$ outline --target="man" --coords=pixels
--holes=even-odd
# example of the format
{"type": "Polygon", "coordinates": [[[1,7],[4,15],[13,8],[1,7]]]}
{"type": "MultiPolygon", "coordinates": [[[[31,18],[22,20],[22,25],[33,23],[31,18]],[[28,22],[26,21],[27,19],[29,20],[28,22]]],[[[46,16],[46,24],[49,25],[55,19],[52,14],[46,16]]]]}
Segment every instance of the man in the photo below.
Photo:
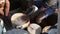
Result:
{"type": "Polygon", "coordinates": [[[0,18],[2,18],[4,22],[5,27],[9,26],[7,24],[10,22],[7,22],[5,17],[7,17],[9,12],[10,5],[9,0],[1,0],[0,3],[0,18]]]}

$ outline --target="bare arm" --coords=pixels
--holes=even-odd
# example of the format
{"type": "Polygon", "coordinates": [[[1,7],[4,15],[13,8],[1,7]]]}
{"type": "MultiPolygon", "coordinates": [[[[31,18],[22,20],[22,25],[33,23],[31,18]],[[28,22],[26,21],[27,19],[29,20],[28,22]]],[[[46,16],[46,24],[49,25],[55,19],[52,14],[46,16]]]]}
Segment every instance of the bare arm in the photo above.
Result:
{"type": "Polygon", "coordinates": [[[0,3],[0,14],[3,15],[4,15],[4,13],[3,9],[4,9],[5,0],[1,0],[0,3]]]}
{"type": "Polygon", "coordinates": [[[7,17],[9,12],[10,7],[10,3],[9,0],[6,0],[6,4],[5,13],[7,17]]]}
{"type": "Polygon", "coordinates": [[[39,18],[37,22],[40,24],[42,21],[42,20],[46,18],[45,14],[44,16],[40,17],[42,18],[39,18]]]}

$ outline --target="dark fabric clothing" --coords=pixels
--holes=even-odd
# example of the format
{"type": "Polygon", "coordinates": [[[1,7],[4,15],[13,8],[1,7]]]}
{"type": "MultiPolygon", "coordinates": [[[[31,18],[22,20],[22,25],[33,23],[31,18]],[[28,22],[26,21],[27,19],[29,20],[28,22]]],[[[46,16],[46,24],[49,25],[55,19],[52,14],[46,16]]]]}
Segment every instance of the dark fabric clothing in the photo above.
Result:
{"type": "Polygon", "coordinates": [[[17,9],[10,11],[8,16],[11,17],[13,14],[23,12],[21,13],[25,12],[20,8],[17,8],[17,9]]]}
{"type": "Polygon", "coordinates": [[[10,2],[10,11],[13,10],[14,10],[20,7],[20,6],[19,2],[18,2],[14,0],[9,0],[10,2]]]}
{"type": "Polygon", "coordinates": [[[38,0],[34,2],[34,6],[35,5],[39,8],[43,7],[42,6],[46,5],[47,0],[38,0]]]}

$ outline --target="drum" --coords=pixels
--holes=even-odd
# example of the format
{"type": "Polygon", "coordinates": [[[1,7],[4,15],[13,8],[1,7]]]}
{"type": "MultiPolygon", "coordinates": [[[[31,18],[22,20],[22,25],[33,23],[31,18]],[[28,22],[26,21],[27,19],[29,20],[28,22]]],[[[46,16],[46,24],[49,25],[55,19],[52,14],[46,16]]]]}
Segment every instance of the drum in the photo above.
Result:
{"type": "Polygon", "coordinates": [[[26,31],[21,29],[13,29],[11,30],[10,30],[3,34],[30,34],[26,31]]]}
{"type": "Polygon", "coordinates": [[[27,29],[30,34],[40,34],[41,32],[41,27],[38,25],[34,23],[32,23],[32,25],[31,23],[27,29]]]}
{"type": "Polygon", "coordinates": [[[30,25],[30,20],[29,20],[27,16],[26,18],[26,15],[22,13],[16,13],[12,15],[11,20],[12,24],[15,26],[17,27],[15,28],[19,28],[23,29],[27,27],[28,27],[29,23],[30,25]]]}

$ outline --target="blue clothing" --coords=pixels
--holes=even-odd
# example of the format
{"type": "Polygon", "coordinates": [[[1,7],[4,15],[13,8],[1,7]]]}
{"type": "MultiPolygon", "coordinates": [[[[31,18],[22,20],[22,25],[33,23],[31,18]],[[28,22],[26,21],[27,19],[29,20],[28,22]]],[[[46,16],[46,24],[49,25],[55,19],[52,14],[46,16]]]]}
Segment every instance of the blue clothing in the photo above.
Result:
{"type": "Polygon", "coordinates": [[[57,6],[57,4],[54,5],[46,9],[45,12],[46,17],[47,17],[53,14],[54,13],[57,6]]]}
{"type": "MultiPolygon", "coordinates": [[[[46,18],[54,13],[56,8],[57,8],[57,3],[56,3],[50,7],[48,7],[45,11],[46,18]]],[[[38,0],[40,1],[35,1],[34,5],[38,7],[39,9],[41,7],[45,4],[46,0],[38,0]]]]}
{"type": "Polygon", "coordinates": [[[47,17],[54,13],[55,11],[55,9],[53,8],[47,8],[47,10],[45,12],[46,17],[47,17]]]}

